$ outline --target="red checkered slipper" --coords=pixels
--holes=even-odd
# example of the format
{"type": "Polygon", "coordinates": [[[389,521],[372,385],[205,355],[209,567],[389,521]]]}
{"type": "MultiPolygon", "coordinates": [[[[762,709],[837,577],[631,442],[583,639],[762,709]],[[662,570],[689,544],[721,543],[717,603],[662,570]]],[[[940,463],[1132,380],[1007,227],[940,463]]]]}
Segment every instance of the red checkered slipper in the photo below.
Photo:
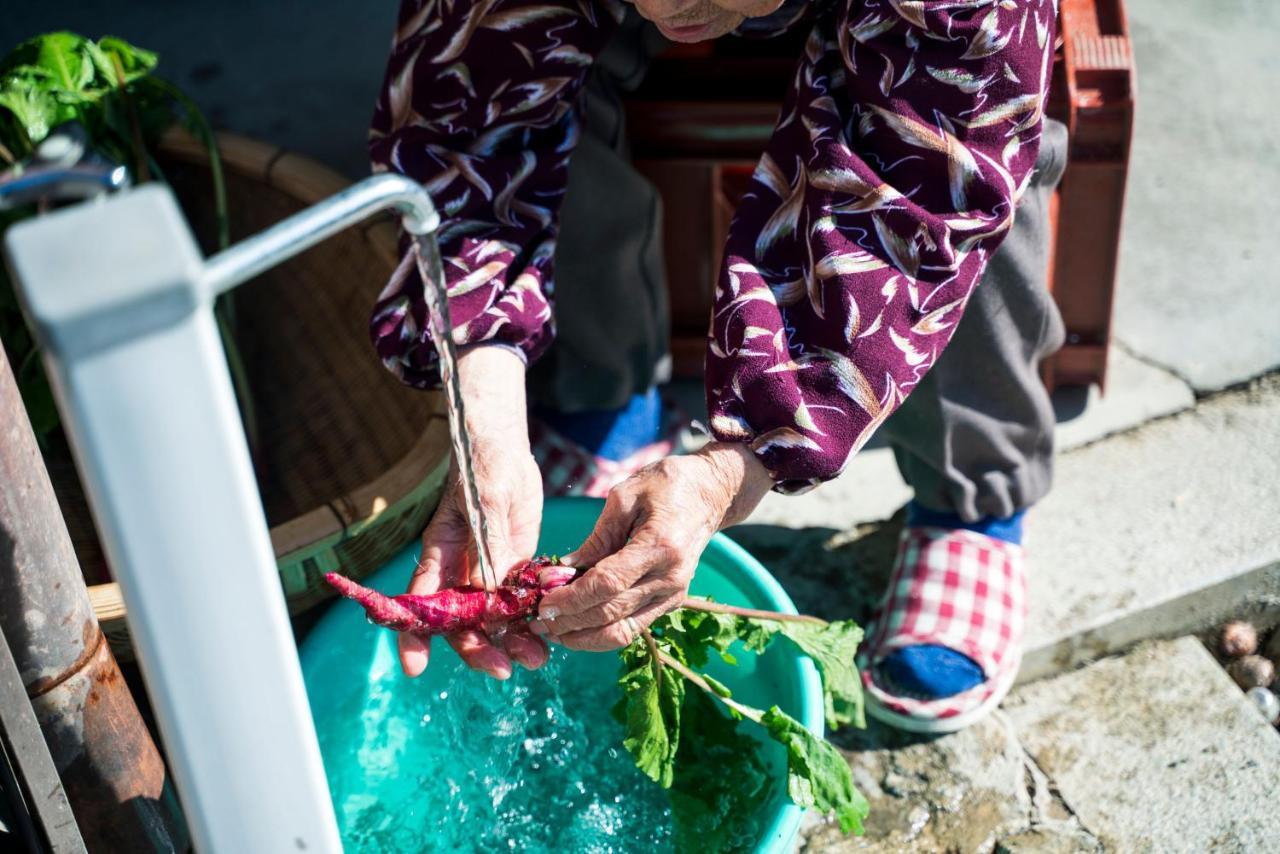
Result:
{"type": "Polygon", "coordinates": [[[706,438],[693,435],[687,418],[675,405],[665,402],[664,438],[641,448],[623,460],[613,460],[593,454],[536,417],[530,419],[531,451],[542,473],[544,493],[549,496],[583,496],[605,498],[612,487],[640,469],[669,455],[689,453],[705,443],[706,438]]]}
{"type": "Polygon", "coordinates": [[[958,731],[977,721],[997,707],[1013,685],[1021,659],[1026,603],[1023,546],[964,529],[920,526],[904,528],[886,594],[858,658],[866,693],[868,714],[894,727],[917,732],[940,733],[958,731]],[[877,665],[896,650],[919,645],[940,645],[966,655],[979,665],[986,680],[972,688],[946,698],[928,699],[894,694],[876,681],[877,665]]]}
{"type": "Polygon", "coordinates": [[[531,450],[542,473],[544,493],[549,496],[571,496],[606,497],[611,488],[644,466],[668,456],[674,450],[671,440],[664,440],[647,445],[622,460],[613,460],[593,454],[538,419],[533,419],[530,428],[531,450]]]}

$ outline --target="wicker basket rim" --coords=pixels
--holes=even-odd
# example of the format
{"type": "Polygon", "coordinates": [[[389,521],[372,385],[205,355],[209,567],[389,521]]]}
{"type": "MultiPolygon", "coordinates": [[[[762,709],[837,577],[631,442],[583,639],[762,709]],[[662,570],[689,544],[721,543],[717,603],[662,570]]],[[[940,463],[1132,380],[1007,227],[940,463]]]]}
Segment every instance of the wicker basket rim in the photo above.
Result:
{"type": "MultiPolygon", "coordinates": [[[[371,522],[389,504],[393,505],[435,469],[448,451],[448,436],[428,428],[398,463],[379,477],[346,495],[271,527],[273,551],[280,559],[351,528],[371,522]]],[[[351,182],[340,174],[310,158],[252,138],[225,131],[214,134],[225,171],[257,179],[306,205],[314,204],[350,186],[351,182]]],[[[165,134],[159,148],[167,156],[186,163],[204,164],[208,156],[204,145],[186,129],[175,128],[165,134]]],[[[385,218],[361,229],[362,236],[376,253],[395,258],[398,254],[397,231],[385,218]]],[[[438,429],[443,425],[444,414],[440,408],[431,426],[438,429]]]]}

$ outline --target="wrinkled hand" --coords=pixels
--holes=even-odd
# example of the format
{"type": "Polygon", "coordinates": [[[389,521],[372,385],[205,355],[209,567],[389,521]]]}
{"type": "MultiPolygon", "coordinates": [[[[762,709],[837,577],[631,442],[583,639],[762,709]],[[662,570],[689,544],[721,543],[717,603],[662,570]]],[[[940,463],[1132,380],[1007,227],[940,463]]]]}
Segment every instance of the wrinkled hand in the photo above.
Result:
{"type": "Polygon", "coordinates": [[[667,458],[644,468],[613,489],[592,534],[577,551],[562,558],[567,565],[590,568],[571,585],[550,592],[543,598],[534,630],[572,649],[602,651],[623,647],[660,616],[678,607],[685,597],[703,549],[716,531],[745,519],[773,484],[766,470],[745,445],[713,443],[692,456],[667,458]]]}
{"type": "MultiPolygon", "coordinates": [[[[517,356],[501,348],[479,347],[464,351],[458,363],[480,497],[487,523],[489,551],[499,583],[509,570],[532,556],[536,548],[541,521],[543,499],[540,473],[530,452],[524,405],[524,365],[517,356]]],[[[421,558],[406,592],[421,596],[454,586],[485,587],[468,523],[460,478],[455,460],[439,505],[423,535],[421,558]]],[[[467,665],[501,680],[510,677],[513,660],[530,670],[544,665],[548,656],[547,646],[524,626],[512,626],[497,643],[479,630],[460,631],[445,638],[467,665]]],[[[402,668],[409,677],[420,675],[429,663],[429,639],[401,633],[398,640],[402,668]]]]}

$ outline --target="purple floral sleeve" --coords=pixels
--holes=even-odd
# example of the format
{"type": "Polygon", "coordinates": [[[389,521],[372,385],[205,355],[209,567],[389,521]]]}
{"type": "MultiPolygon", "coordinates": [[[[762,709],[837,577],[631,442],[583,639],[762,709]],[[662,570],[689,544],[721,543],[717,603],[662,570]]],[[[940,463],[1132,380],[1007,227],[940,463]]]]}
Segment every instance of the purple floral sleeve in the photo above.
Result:
{"type": "MultiPolygon", "coordinates": [[[[712,317],[706,372],[711,429],[720,440],[750,443],[783,492],[799,492],[836,475],[922,378],[947,343],[988,258],[1008,229],[1035,160],[1050,69],[1056,11],[1052,0],[837,0],[811,7],[814,24],[774,134],[730,229],[712,317]]],[[[441,235],[457,342],[498,341],[535,358],[554,333],[549,304],[557,212],[576,135],[571,107],[585,72],[622,15],[614,0],[406,0],[373,125],[371,151],[376,167],[400,171],[426,184],[446,220],[441,235]]],[[[379,356],[403,381],[423,388],[438,383],[421,282],[407,258],[378,299],[371,331],[379,356]]]]}
{"type": "MultiPolygon", "coordinates": [[[[461,344],[491,341],[514,346],[531,361],[550,343],[554,328],[549,302],[558,210],[566,184],[566,165],[578,135],[571,107],[587,70],[622,15],[620,4],[595,0],[404,0],[383,87],[372,122],[370,152],[376,170],[397,170],[425,184],[444,220],[440,238],[456,341],[461,344]]],[[[403,381],[419,388],[439,385],[436,356],[428,335],[426,297],[409,251],[379,297],[371,320],[371,337],[382,362],[403,381]]]]}
{"type": "Polygon", "coordinates": [[[800,492],[835,476],[923,377],[948,342],[987,259],[1005,234],[1036,159],[1054,38],[1055,10],[1052,0],[1004,0],[1000,3],[947,0],[844,0],[815,23],[772,140],[731,226],[712,319],[706,381],[712,432],[723,441],[749,442],[783,492],[800,492]]]}

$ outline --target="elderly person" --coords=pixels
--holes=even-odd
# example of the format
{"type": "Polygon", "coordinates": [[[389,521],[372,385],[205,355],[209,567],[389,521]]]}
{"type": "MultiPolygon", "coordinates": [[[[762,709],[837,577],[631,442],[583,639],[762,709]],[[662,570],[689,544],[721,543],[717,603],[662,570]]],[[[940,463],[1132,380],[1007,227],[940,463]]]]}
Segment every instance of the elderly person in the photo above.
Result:
{"type": "MultiPolygon", "coordinates": [[[[1056,9],[1053,0],[580,0],[405,0],[370,141],[375,167],[409,174],[428,188],[446,220],[440,235],[481,499],[487,511],[493,559],[501,571],[534,552],[540,524],[544,477],[531,450],[526,387],[545,423],[599,460],[636,459],[662,443],[653,387],[664,379],[666,337],[653,190],[627,165],[617,91],[633,84],[657,45],[730,36],[766,36],[797,27],[809,32],[773,135],[730,227],[710,321],[705,384],[712,441],[696,452],[646,464],[612,488],[595,531],[565,562],[587,569],[579,581],[545,597],[538,621],[495,642],[475,631],[448,639],[467,663],[498,678],[546,662],[545,637],[583,651],[616,649],[681,601],[710,535],[746,518],[768,490],[799,494],[836,475],[883,424],[914,492],[888,596],[864,646],[862,663],[871,713],[900,726],[923,730],[959,729],[999,703],[1017,671],[1025,610],[1021,516],[1050,486],[1053,419],[1036,365],[1061,343],[1062,327],[1045,287],[1048,194],[1061,173],[1065,133],[1041,115],[1052,63],[1056,9]]],[[[376,306],[371,329],[379,356],[405,383],[425,389],[439,384],[422,285],[408,251],[376,306]]],[[[410,592],[477,582],[456,474],[423,538],[423,556],[410,592]]],[[[403,635],[400,661],[410,676],[428,666],[427,642],[403,635]]]]}

